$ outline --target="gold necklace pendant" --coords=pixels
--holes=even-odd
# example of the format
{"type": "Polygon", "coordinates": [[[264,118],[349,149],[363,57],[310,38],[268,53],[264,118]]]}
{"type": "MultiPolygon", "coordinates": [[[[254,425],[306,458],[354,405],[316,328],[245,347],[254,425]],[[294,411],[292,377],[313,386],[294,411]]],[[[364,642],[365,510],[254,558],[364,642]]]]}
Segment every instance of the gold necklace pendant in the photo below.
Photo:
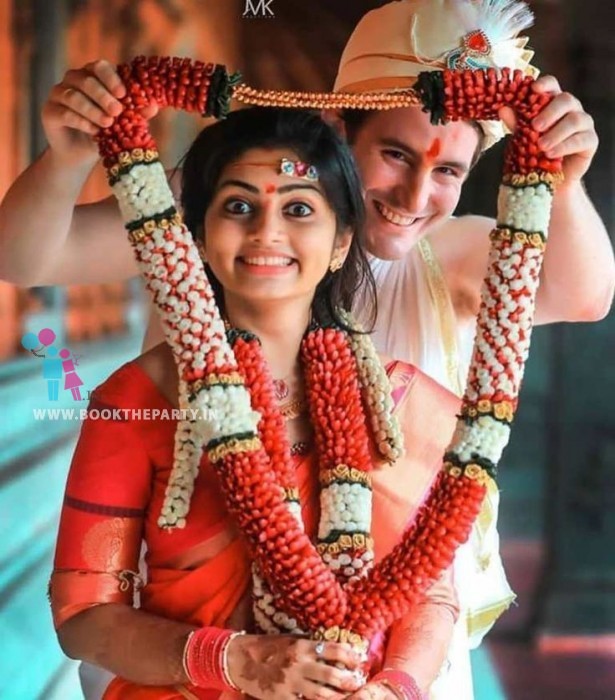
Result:
{"type": "Polygon", "coordinates": [[[298,417],[304,413],[307,407],[307,402],[303,399],[298,398],[279,406],[280,412],[285,421],[289,421],[298,417]]]}

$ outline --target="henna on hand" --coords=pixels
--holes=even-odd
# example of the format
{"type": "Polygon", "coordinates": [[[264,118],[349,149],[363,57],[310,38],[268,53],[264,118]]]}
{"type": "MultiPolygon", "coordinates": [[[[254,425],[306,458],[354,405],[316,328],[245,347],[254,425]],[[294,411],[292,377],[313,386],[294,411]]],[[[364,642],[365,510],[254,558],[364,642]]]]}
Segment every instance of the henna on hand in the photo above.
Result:
{"type": "Polygon", "coordinates": [[[287,671],[297,660],[296,640],[290,640],[284,637],[264,638],[254,637],[254,642],[244,645],[242,649],[242,666],[240,676],[250,682],[256,682],[261,691],[273,692],[276,685],[285,685],[287,671]]]}
{"type": "Polygon", "coordinates": [[[242,691],[250,696],[269,700],[286,699],[290,696],[302,696],[308,700],[342,700],[364,683],[356,674],[361,661],[359,657],[348,645],[328,643],[324,646],[313,641],[288,635],[273,636],[261,635],[246,635],[234,639],[228,651],[229,676],[242,691]]]}

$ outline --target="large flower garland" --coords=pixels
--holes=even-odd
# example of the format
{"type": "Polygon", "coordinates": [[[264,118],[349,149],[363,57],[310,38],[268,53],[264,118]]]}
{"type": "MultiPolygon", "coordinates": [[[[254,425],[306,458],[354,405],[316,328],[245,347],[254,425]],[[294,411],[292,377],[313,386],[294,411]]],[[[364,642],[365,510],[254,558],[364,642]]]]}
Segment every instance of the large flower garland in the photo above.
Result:
{"type": "Polygon", "coordinates": [[[223,67],[176,59],[138,59],[118,70],[128,89],[122,116],[99,136],[100,149],[143,274],[162,317],[163,326],[179,368],[181,408],[198,408],[198,421],[180,423],[176,435],[175,462],[159,524],[167,528],[184,527],[203,445],[222,483],[230,507],[254,553],[257,619],[265,631],[306,629],[314,636],[364,643],[403,614],[452,561],[456,546],[466,540],[484,497],[487,474],[492,476],[509,434],[530,337],[535,297],[545,243],[553,188],[561,163],[547,160],[529,123],[549,98],[530,93],[530,80],[515,72],[447,71],[422,74],[416,91],[380,96],[263,93],[238,85],[235,95],[251,103],[309,107],[387,108],[423,102],[435,119],[494,119],[504,103],[515,108],[520,124],[507,153],[488,271],[483,288],[475,348],[461,415],[441,472],[413,526],[385,559],[373,568],[370,536],[371,498],[367,424],[370,420],[377,447],[384,458],[394,461],[400,450],[399,431],[391,425],[388,391],[368,341],[334,328],[310,330],[302,350],[320,468],[322,517],[316,545],[304,533],[281,415],[274,405],[272,382],[256,339],[231,333],[232,350],[191,236],[176,210],[155,146],[139,108],[150,101],[222,117],[238,76],[228,76],[223,67]],[[368,390],[369,421],[362,412],[360,386],[368,390]]]}

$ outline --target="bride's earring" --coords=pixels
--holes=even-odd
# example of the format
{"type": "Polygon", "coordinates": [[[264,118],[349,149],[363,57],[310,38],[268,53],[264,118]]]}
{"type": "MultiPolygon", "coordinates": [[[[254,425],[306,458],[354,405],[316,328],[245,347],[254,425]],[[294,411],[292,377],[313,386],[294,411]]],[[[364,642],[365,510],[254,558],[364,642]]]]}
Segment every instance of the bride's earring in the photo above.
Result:
{"type": "Polygon", "coordinates": [[[329,265],[329,270],[332,274],[343,268],[344,260],[341,255],[335,254],[332,258],[329,265]]]}

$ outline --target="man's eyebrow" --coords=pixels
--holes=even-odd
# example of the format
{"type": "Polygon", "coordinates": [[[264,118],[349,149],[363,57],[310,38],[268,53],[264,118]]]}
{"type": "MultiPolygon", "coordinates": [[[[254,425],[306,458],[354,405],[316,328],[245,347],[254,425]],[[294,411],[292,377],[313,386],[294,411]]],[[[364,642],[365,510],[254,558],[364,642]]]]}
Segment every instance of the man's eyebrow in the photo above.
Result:
{"type": "MultiPolygon", "coordinates": [[[[244,181],[233,179],[222,181],[217,189],[218,191],[226,187],[235,186],[246,190],[254,194],[260,194],[261,190],[253,185],[244,181]]],[[[322,191],[314,185],[306,183],[289,183],[288,185],[284,185],[275,190],[280,194],[284,194],[291,191],[305,189],[314,191],[323,196],[322,191]]]]}
{"type": "MultiPolygon", "coordinates": [[[[407,144],[393,137],[385,137],[380,140],[381,145],[393,148],[402,152],[418,160],[422,160],[423,156],[413,148],[407,144]]],[[[460,161],[445,161],[436,159],[435,162],[440,167],[449,167],[458,171],[462,174],[468,173],[470,168],[468,164],[460,161]]]]}

